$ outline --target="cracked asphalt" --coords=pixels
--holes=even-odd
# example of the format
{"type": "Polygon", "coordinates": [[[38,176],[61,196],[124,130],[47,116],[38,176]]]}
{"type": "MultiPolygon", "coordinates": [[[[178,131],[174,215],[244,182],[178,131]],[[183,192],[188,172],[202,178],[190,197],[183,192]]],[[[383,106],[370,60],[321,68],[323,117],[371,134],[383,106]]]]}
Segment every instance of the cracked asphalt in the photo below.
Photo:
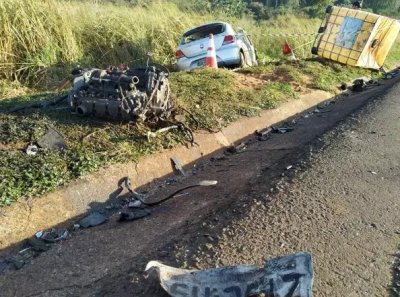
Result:
{"type": "Polygon", "coordinates": [[[154,197],[164,197],[182,187],[204,179],[215,179],[220,183],[214,188],[193,188],[185,196],[177,197],[154,209],[151,216],[138,221],[122,224],[118,222],[118,213],[109,213],[109,223],[94,228],[72,232],[69,238],[36,257],[19,270],[7,268],[0,273],[0,296],[68,297],[73,296],[141,296],[166,297],[156,280],[143,278],[142,272],[148,260],[158,260],[177,267],[204,268],[235,264],[263,264],[265,259],[298,251],[309,251],[313,257],[315,273],[314,296],[398,296],[398,248],[400,235],[400,182],[400,84],[395,80],[354,96],[342,97],[296,120],[293,132],[272,135],[267,141],[259,141],[254,137],[245,140],[247,149],[228,156],[220,152],[197,161],[195,173],[171,186],[161,186],[149,189],[154,197]]]}

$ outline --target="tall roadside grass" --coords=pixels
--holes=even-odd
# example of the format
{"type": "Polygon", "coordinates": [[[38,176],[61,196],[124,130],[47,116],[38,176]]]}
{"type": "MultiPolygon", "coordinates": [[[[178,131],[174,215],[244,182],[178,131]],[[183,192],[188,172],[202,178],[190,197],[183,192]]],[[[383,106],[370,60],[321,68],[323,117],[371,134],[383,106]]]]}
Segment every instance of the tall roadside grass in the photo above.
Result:
{"type": "Polygon", "coordinates": [[[64,66],[73,63],[80,63],[84,65],[106,66],[110,64],[127,63],[143,58],[146,52],[153,52],[155,61],[166,64],[172,63],[176,46],[180,36],[185,29],[199,23],[209,20],[212,16],[201,16],[189,13],[183,13],[174,5],[163,0],[146,7],[127,7],[95,2],[83,2],[48,0],[43,1],[31,0],[8,0],[0,2],[0,59],[0,77],[8,79],[27,79],[31,81],[38,81],[45,71],[57,66],[64,66]]]}
{"type": "Polygon", "coordinates": [[[72,20],[60,10],[60,3],[52,1],[38,1],[28,0],[22,1],[12,0],[0,1],[0,73],[3,78],[11,79],[28,78],[33,78],[40,75],[40,71],[58,63],[64,63],[78,59],[82,54],[81,48],[79,42],[74,33],[72,20]]]}
{"type": "Polygon", "coordinates": [[[277,61],[282,59],[282,49],[283,43],[287,40],[290,45],[294,50],[298,58],[306,58],[311,57],[311,48],[313,43],[321,21],[318,19],[312,19],[304,17],[291,15],[277,17],[270,20],[256,22],[250,19],[242,18],[244,19],[231,20],[236,26],[243,28],[247,31],[255,45],[260,60],[266,62],[277,61]]]}
{"type": "MultiPolygon", "coordinates": [[[[176,5],[167,1],[154,2],[146,6],[127,6],[91,1],[84,2],[56,0],[9,0],[0,2],[0,63],[0,78],[44,83],[55,76],[63,76],[66,66],[77,64],[92,66],[105,66],[122,63],[130,64],[143,60],[147,52],[152,52],[154,61],[169,65],[174,64],[174,51],[183,32],[192,27],[209,21],[222,20],[232,22],[236,28],[242,27],[251,35],[260,56],[267,61],[279,59],[284,37],[271,36],[275,34],[302,32],[311,33],[317,30],[319,20],[291,17],[281,17],[274,20],[257,22],[249,18],[229,18],[222,14],[208,14],[202,15],[192,12],[179,10],[176,5]]],[[[293,47],[305,46],[297,51],[303,56],[307,56],[312,37],[308,36],[288,37],[293,47]]]]}

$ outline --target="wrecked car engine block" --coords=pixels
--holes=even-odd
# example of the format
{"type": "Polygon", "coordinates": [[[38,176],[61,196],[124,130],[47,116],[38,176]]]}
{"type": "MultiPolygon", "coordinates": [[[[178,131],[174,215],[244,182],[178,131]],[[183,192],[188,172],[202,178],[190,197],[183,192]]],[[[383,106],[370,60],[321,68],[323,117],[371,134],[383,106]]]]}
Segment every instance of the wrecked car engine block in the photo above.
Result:
{"type": "Polygon", "coordinates": [[[160,69],[155,66],[147,66],[149,67],[131,69],[123,67],[119,68],[114,67],[106,70],[98,69],[87,69],[77,68],[71,73],[74,75],[73,88],[69,95],[69,102],[72,112],[84,115],[93,115],[97,117],[104,117],[113,119],[136,120],[140,118],[145,119],[156,117],[168,117],[172,107],[168,78],[169,72],[160,69]]]}

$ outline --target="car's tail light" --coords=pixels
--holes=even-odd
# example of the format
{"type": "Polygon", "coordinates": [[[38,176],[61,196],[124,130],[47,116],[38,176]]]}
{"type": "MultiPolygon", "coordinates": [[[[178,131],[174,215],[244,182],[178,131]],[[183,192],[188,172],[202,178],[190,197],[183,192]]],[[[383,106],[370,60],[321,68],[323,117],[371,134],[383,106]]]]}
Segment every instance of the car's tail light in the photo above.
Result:
{"type": "Polygon", "coordinates": [[[236,39],[234,35],[226,35],[224,38],[222,46],[223,45],[230,44],[230,43],[234,43],[236,39]]]}
{"type": "Polygon", "coordinates": [[[181,50],[177,50],[175,54],[176,55],[176,59],[179,59],[185,56],[183,52],[181,50]]]}

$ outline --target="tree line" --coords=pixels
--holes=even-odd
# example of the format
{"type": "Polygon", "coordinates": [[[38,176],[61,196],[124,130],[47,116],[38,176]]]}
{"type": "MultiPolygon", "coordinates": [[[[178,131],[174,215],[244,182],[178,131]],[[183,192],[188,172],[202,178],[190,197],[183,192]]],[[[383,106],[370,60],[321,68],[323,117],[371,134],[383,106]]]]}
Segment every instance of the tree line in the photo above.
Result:
{"type": "MultiPolygon", "coordinates": [[[[277,14],[284,14],[290,12],[303,12],[313,17],[320,16],[325,10],[324,8],[329,5],[341,5],[351,7],[353,0],[209,0],[211,1],[204,1],[210,3],[211,7],[223,9],[231,15],[240,16],[247,13],[253,14],[257,18],[262,19],[269,18],[277,14]]],[[[362,9],[372,12],[389,16],[396,17],[400,16],[400,0],[364,0],[362,3],[362,9]]]]}
{"type": "MultiPolygon", "coordinates": [[[[218,10],[222,11],[226,14],[237,17],[241,17],[245,15],[250,15],[257,19],[268,19],[278,15],[302,13],[312,17],[322,17],[325,12],[325,8],[329,5],[338,5],[351,7],[353,0],[162,0],[176,3],[180,8],[200,12],[210,12],[218,10]]],[[[368,11],[392,17],[400,17],[400,0],[359,0],[362,4],[362,9],[368,11]]],[[[102,0],[117,3],[128,3],[131,5],[138,5],[145,6],[158,0],[102,0]]]]}

